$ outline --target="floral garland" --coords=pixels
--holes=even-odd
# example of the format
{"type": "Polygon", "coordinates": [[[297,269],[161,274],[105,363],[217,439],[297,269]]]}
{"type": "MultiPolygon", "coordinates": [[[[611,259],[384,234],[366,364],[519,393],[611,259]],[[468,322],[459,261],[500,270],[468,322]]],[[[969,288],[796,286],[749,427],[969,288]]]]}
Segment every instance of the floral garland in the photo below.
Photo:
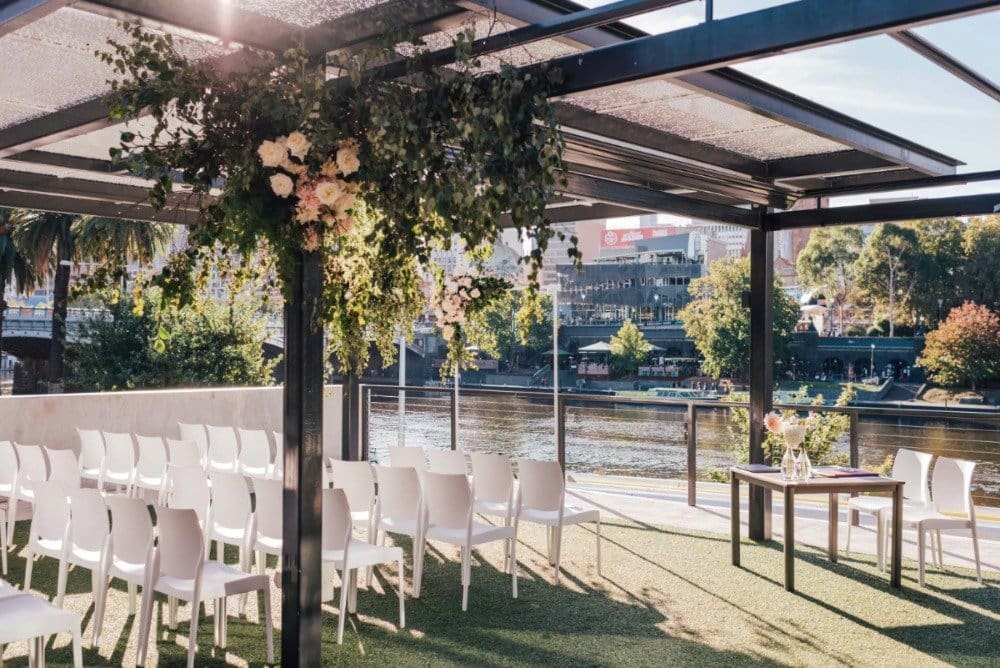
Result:
{"type": "Polygon", "coordinates": [[[433,299],[436,321],[449,350],[449,358],[454,364],[442,367],[442,377],[451,374],[453,365],[471,362],[472,355],[465,348],[465,332],[469,319],[513,286],[504,279],[467,272],[457,273],[445,278],[443,271],[438,271],[436,277],[436,287],[433,299]]]}

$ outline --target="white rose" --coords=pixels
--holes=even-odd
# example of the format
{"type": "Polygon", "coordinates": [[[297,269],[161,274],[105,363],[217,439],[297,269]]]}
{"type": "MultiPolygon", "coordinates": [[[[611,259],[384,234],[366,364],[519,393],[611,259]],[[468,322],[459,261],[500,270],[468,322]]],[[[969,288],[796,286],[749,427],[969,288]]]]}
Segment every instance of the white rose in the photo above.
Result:
{"type": "Polygon", "coordinates": [[[345,177],[357,171],[360,166],[360,162],[357,155],[357,148],[353,145],[348,145],[337,150],[336,161],[338,167],[345,177]]]}
{"type": "Polygon", "coordinates": [[[454,337],[455,331],[453,325],[445,325],[442,329],[442,335],[444,339],[450,341],[454,337]]]}
{"type": "Polygon", "coordinates": [[[337,176],[339,172],[339,170],[335,162],[331,160],[327,160],[322,166],[320,171],[323,176],[330,178],[337,176]]]}
{"type": "Polygon", "coordinates": [[[307,171],[307,167],[301,163],[297,163],[287,157],[281,162],[280,167],[291,174],[297,175],[305,173],[307,171]]]}
{"type": "Polygon", "coordinates": [[[470,294],[473,299],[478,299],[481,295],[481,291],[477,288],[473,288],[470,294]]]}
{"type": "Polygon", "coordinates": [[[294,186],[292,179],[288,176],[284,174],[275,174],[270,177],[269,181],[273,192],[279,197],[286,198],[292,193],[294,186]]]}
{"type": "Polygon", "coordinates": [[[339,216],[346,216],[348,211],[350,211],[354,205],[356,200],[356,196],[349,193],[347,193],[340,196],[336,201],[333,206],[339,216]]]}
{"type": "Polygon", "coordinates": [[[273,141],[264,140],[258,149],[258,154],[260,158],[262,165],[266,167],[277,167],[286,159],[287,155],[285,149],[279,144],[273,141]]]}
{"type": "Polygon", "coordinates": [[[297,131],[289,134],[287,140],[288,149],[291,154],[303,161],[311,146],[311,143],[303,133],[297,131]]]}
{"type": "Polygon", "coordinates": [[[342,190],[337,182],[329,180],[323,180],[315,187],[315,195],[324,206],[332,207],[342,195],[342,190]]]}

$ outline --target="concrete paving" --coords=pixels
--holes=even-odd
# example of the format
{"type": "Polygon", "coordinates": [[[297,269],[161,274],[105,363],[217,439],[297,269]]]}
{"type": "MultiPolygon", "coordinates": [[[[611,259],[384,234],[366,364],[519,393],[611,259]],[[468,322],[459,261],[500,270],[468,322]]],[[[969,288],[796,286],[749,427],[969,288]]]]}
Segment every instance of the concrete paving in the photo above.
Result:
{"type": "MultiPolygon", "coordinates": [[[[698,481],[696,507],[687,506],[687,487],[685,481],[578,474],[570,472],[567,493],[601,510],[609,517],[616,517],[633,522],[730,535],[730,488],[725,484],[698,481]]],[[[826,495],[804,496],[796,495],[796,543],[810,545],[826,551],[828,536],[828,508],[826,495]]],[[[989,570],[1000,572],[1000,509],[982,507],[977,514],[981,562],[984,574],[989,570]]],[[[944,567],[955,566],[974,568],[972,541],[968,533],[943,533],[944,567]]],[[[876,547],[874,517],[861,515],[861,525],[852,529],[851,554],[869,554],[875,561],[876,547]]],[[[773,499],[772,535],[775,540],[783,540],[783,504],[777,496],[773,499]]],[[[916,531],[909,530],[903,533],[903,558],[917,560],[916,531]]],[[[846,495],[840,501],[839,545],[842,553],[846,545],[847,529],[846,495]]],[[[742,496],[741,513],[743,538],[747,536],[746,485],[741,485],[742,496]]]]}

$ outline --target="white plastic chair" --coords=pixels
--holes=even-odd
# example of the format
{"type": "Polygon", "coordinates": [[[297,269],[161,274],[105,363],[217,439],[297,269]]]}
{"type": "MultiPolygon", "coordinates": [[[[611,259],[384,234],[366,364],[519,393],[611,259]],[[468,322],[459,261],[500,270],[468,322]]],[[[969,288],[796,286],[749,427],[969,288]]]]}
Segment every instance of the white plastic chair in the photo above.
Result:
{"type": "Polygon", "coordinates": [[[102,555],[107,539],[110,534],[110,526],[107,507],[103,496],[98,490],[91,488],[70,490],[70,516],[68,537],[59,565],[57,601],[61,603],[64,599],[67,576],[67,571],[70,565],[91,570],[92,594],[96,598],[101,588],[102,568],[102,555]]]}
{"type": "Polygon", "coordinates": [[[436,473],[457,474],[468,475],[468,468],[464,452],[457,450],[444,450],[432,449],[427,452],[428,461],[429,461],[428,471],[436,473]]]}
{"type": "Polygon", "coordinates": [[[337,643],[342,644],[344,625],[347,612],[348,596],[356,585],[357,569],[385,563],[397,563],[398,569],[399,627],[405,629],[405,616],[403,554],[402,548],[378,546],[355,539],[352,535],[353,520],[347,497],[343,488],[323,490],[322,560],[331,563],[341,574],[341,585],[337,643]]]}
{"type": "Polygon", "coordinates": [[[238,430],[240,442],[239,467],[241,474],[248,478],[257,479],[268,477],[272,466],[270,445],[268,439],[267,432],[263,430],[246,430],[242,428],[238,430]]]}
{"type": "Polygon", "coordinates": [[[204,424],[193,424],[178,422],[180,436],[180,440],[190,441],[196,444],[199,450],[200,456],[200,463],[203,467],[207,466],[208,438],[204,424]]]}
{"type": "Polygon", "coordinates": [[[272,432],[275,441],[275,445],[273,462],[270,477],[276,479],[281,479],[283,474],[284,452],[284,439],[283,432],[277,431],[272,432]]]}
{"type": "Polygon", "coordinates": [[[144,500],[119,496],[111,496],[106,499],[112,517],[111,530],[102,549],[101,572],[98,589],[94,593],[95,606],[92,644],[98,647],[102,633],[107,594],[111,577],[126,581],[128,591],[129,615],[136,614],[137,587],[146,585],[147,570],[153,547],[154,532],[151,516],[144,500]]]}
{"type": "Polygon", "coordinates": [[[8,570],[8,558],[7,554],[8,550],[7,525],[7,517],[8,503],[5,499],[0,502],[0,573],[6,577],[8,570]]]}
{"type": "MultiPolygon", "coordinates": [[[[484,516],[503,518],[505,526],[511,526],[514,512],[514,500],[515,488],[513,470],[509,457],[501,454],[471,453],[474,508],[476,513],[484,516]]],[[[505,563],[505,568],[510,567],[505,563]]]]}
{"type": "Polygon", "coordinates": [[[410,467],[393,467],[376,465],[374,470],[379,486],[375,515],[375,543],[379,543],[378,536],[382,532],[382,545],[386,534],[390,533],[409,536],[413,539],[414,553],[414,580],[411,586],[412,597],[419,598],[420,593],[420,584],[415,575],[421,571],[418,564],[423,552],[418,548],[422,543],[422,509],[423,503],[420,482],[416,471],[410,467]]]}
{"type": "MultiPolygon", "coordinates": [[[[164,485],[158,500],[160,506],[175,509],[191,509],[195,511],[203,531],[207,534],[211,499],[211,494],[208,479],[204,470],[199,467],[180,467],[172,464],[168,464],[164,485]]],[[[207,557],[208,541],[206,537],[205,544],[207,557]]]]}
{"type": "Polygon", "coordinates": [[[49,467],[49,480],[61,483],[69,490],[81,488],[81,479],[79,463],[74,451],[67,449],[58,449],[46,447],[44,449],[49,467]]]}
{"type": "Polygon", "coordinates": [[[255,480],[255,495],[256,499],[255,516],[256,520],[252,548],[255,553],[258,573],[264,574],[266,565],[266,555],[270,554],[280,558],[283,542],[283,518],[282,514],[283,496],[283,482],[276,480],[255,480]]]}
{"type": "MultiPolygon", "coordinates": [[[[931,502],[925,507],[903,507],[903,528],[916,528],[918,536],[918,570],[920,587],[925,585],[926,534],[933,531],[937,539],[937,564],[943,569],[943,550],[941,546],[941,531],[967,530],[971,533],[978,584],[982,584],[980,554],[974,504],[971,495],[972,479],[976,462],[943,457],[938,457],[933,471],[931,485],[931,502]]],[[[889,535],[889,524],[887,519],[880,527],[880,534],[889,535]]],[[[932,540],[932,559],[935,553],[932,540]]]]}
{"type": "Polygon", "coordinates": [[[134,481],[136,459],[134,442],[131,433],[115,433],[103,432],[106,451],[97,488],[103,492],[107,492],[106,487],[111,485],[124,489],[125,495],[131,495],[134,481]]]}
{"type": "Polygon", "coordinates": [[[371,464],[366,461],[348,461],[329,459],[329,463],[332,473],[334,488],[344,490],[351,512],[352,520],[355,526],[364,528],[366,532],[366,537],[369,542],[375,543],[374,525],[375,495],[375,486],[371,464]]]}
{"type": "Polygon", "coordinates": [[[558,461],[542,461],[518,459],[519,483],[515,508],[515,532],[521,521],[547,526],[549,559],[555,567],[555,583],[559,584],[562,531],[566,525],[594,522],[596,529],[596,550],[597,572],[601,575],[601,539],[600,512],[596,509],[586,509],[566,504],[564,473],[558,461]]]}
{"type": "MultiPolygon", "coordinates": [[[[203,599],[215,601],[215,644],[224,649],[227,644],[227,622],[226,599],[230,596],[262,591],[264,604],[261,614],[265,625],[268,663],[274,662],[270,590],[268,578],[263,575],[245,573],[219,562],[206,561],[204,536],[195,513],[192,509],[173,509],[160,507],[156,509],[159,538],[150,563],[148,582],[150,593],[158,591],[172,598],[189,601],[191,605],[191,619],[189,630],[187,667],[193,668],[195,656],[200,603],[203,599]]],[[[144,666],[153,617],[152,610],[154,597],[144,592],[140,620],[137,663],[144,666]]],[[[176,606],[169,607],[171,629],[176,626],[176,606]]]]}
{"type": "Polygon", "coordinates": [[[389,447],[390,460],[389,465],[395,467],[413,467],[421,477],[427,470],[424,451],[421,447],[402,446],[389,447]]]}
{"type": "Polygon", "coordinates": [[[72,634],[73,662],[74,668],[82,668],[81,616],[77,614],[55,607],[38,597],[21,592],[0,579],[0,646],[25,640],[29,640],[29,666],[44,666],[45,638],[50,635],[66,632],[72,634]]]}
{"type": "Polygon", "coordinates": [[[214,473],[211,477],[211,495],[212,501],[206,535],[209,542],[216,541],[216,560],[224,563],[224,545],[233,545],[239,548],[239,569],[249,571],[249,557],[255,521],[251,505],[250,492],[245,479],[240,473],[214,473]]]}
{"type": "Polygon", "coordinates": [[[231,427],[221,427],[206,425],[208,440],[208,451],[206,469],[209,473],[222,472],[234,472],[238,470],[239,446],[235,430],[231,427]]]}
{"type": "Polygon", "coordinates": [[[467,610],[468,594],[471,577],[471,550],[476,545],[497,541],[505,541],[505,553],[509,545],[513,597],[517,599],[517,570],[515,528],[489,525],[474,521],[472,493],[466,475],[426,473],[423,480],[424,516],[423,520],[424,532],[420,547],[421,555],[415,580],[422,581],[422,571],[427,540],[434,540],[461,546],[461,580],[463,588],[462,611],[467,610]]]}
{"type": "Polygon", "coordinates": [[[203,460],[201,452],[196,442],[192,440],[166,438],[168,457],[168,463],[181,467],[203,467],[203,460]]]}
{"type": "Polygon", "coordinates": [[[36,485],[48,480],[48,468],[46,459],[41,446],[14,443],[18,466],[13,492],[10,500],[8,513],[8,539],[13,540],[15,525],[18,518],[18,507],[20,502],[25,502],[34,505],[36,485]]]}
{"type": "Polygon", "coordinates": [[[105,451],[104,439],[101,431],[76,428],[80,444],[80,474],[82,479],[97,481],[100,477],[100,473],[105,451]]]}
{"type": "Polygon", "coordinates": [[[9,500],[13,495],[19,466],[16,452],[13,445],[10,441],[4,441],[0,440],[0,498],[9,500]]]}
{"type": "Polygon", "coordinates": [[[137,496],[141,496],[140,490],[158,493],[163,487],[166,468],[168,461],[167,453],[163,438],[158,436],[144,436],[136,435],[136,441],[138,448],[138,460],[133,487],[137,496]]]}
{"type": "MultiPolygon", "coordinates": [[[[49,557],[58,561],[62,559],[69,540],[70,520],[70,504],[66,490],[61,484],[54,482],[41,482],[34,485],[35,499],[35,507],[30,526],[27,545],[24,552],[25,560],[24,592],[30,591],[34,560],[40,557],[49,557]]],[[[65,591],[65,573],[60,571],[54,604],[58,607],[62,607],[62,597],[60,593],[65,591]]]]}
{"type": "MultiPolygon", "coordinates": [[[[925,506],[929,499],[928,485],[930,468],[933,454],[901,448],[896,452],[890,477],[905,482],[903,489],[904,499],[912,505],[925,506]]],[[[848,505],[845,553],[849,556],[852,530],[851,511],[873,515],[877,525],[886,520],[882,513],[891,513],[892,501],[890,497],[866,495],[849,498],[848,505]]],[[[884,569],[884,545],[882,541],[877,541],[877,560],[879,567],[884,569]]]]}

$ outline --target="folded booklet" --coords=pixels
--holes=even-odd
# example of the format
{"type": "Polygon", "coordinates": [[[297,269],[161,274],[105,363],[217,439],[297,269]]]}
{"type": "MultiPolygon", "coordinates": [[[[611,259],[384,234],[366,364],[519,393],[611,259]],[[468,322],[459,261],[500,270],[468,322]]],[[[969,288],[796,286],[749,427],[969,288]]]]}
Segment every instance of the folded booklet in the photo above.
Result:
{"type": "Polygon", "coordinates": [[[765,464],[743,464],[742,465],[738,465],[734,468],[750,472],[759,473],[775,473],[779,472],[779,469],[765,464]]]}
{"type": "Polygon", "coordinates": [[[876,472],[861,469],[843,466],[819,466],[812,469],[814,476],[828,478],[852,477],[875,476],[880,475],[876,472]]]}

